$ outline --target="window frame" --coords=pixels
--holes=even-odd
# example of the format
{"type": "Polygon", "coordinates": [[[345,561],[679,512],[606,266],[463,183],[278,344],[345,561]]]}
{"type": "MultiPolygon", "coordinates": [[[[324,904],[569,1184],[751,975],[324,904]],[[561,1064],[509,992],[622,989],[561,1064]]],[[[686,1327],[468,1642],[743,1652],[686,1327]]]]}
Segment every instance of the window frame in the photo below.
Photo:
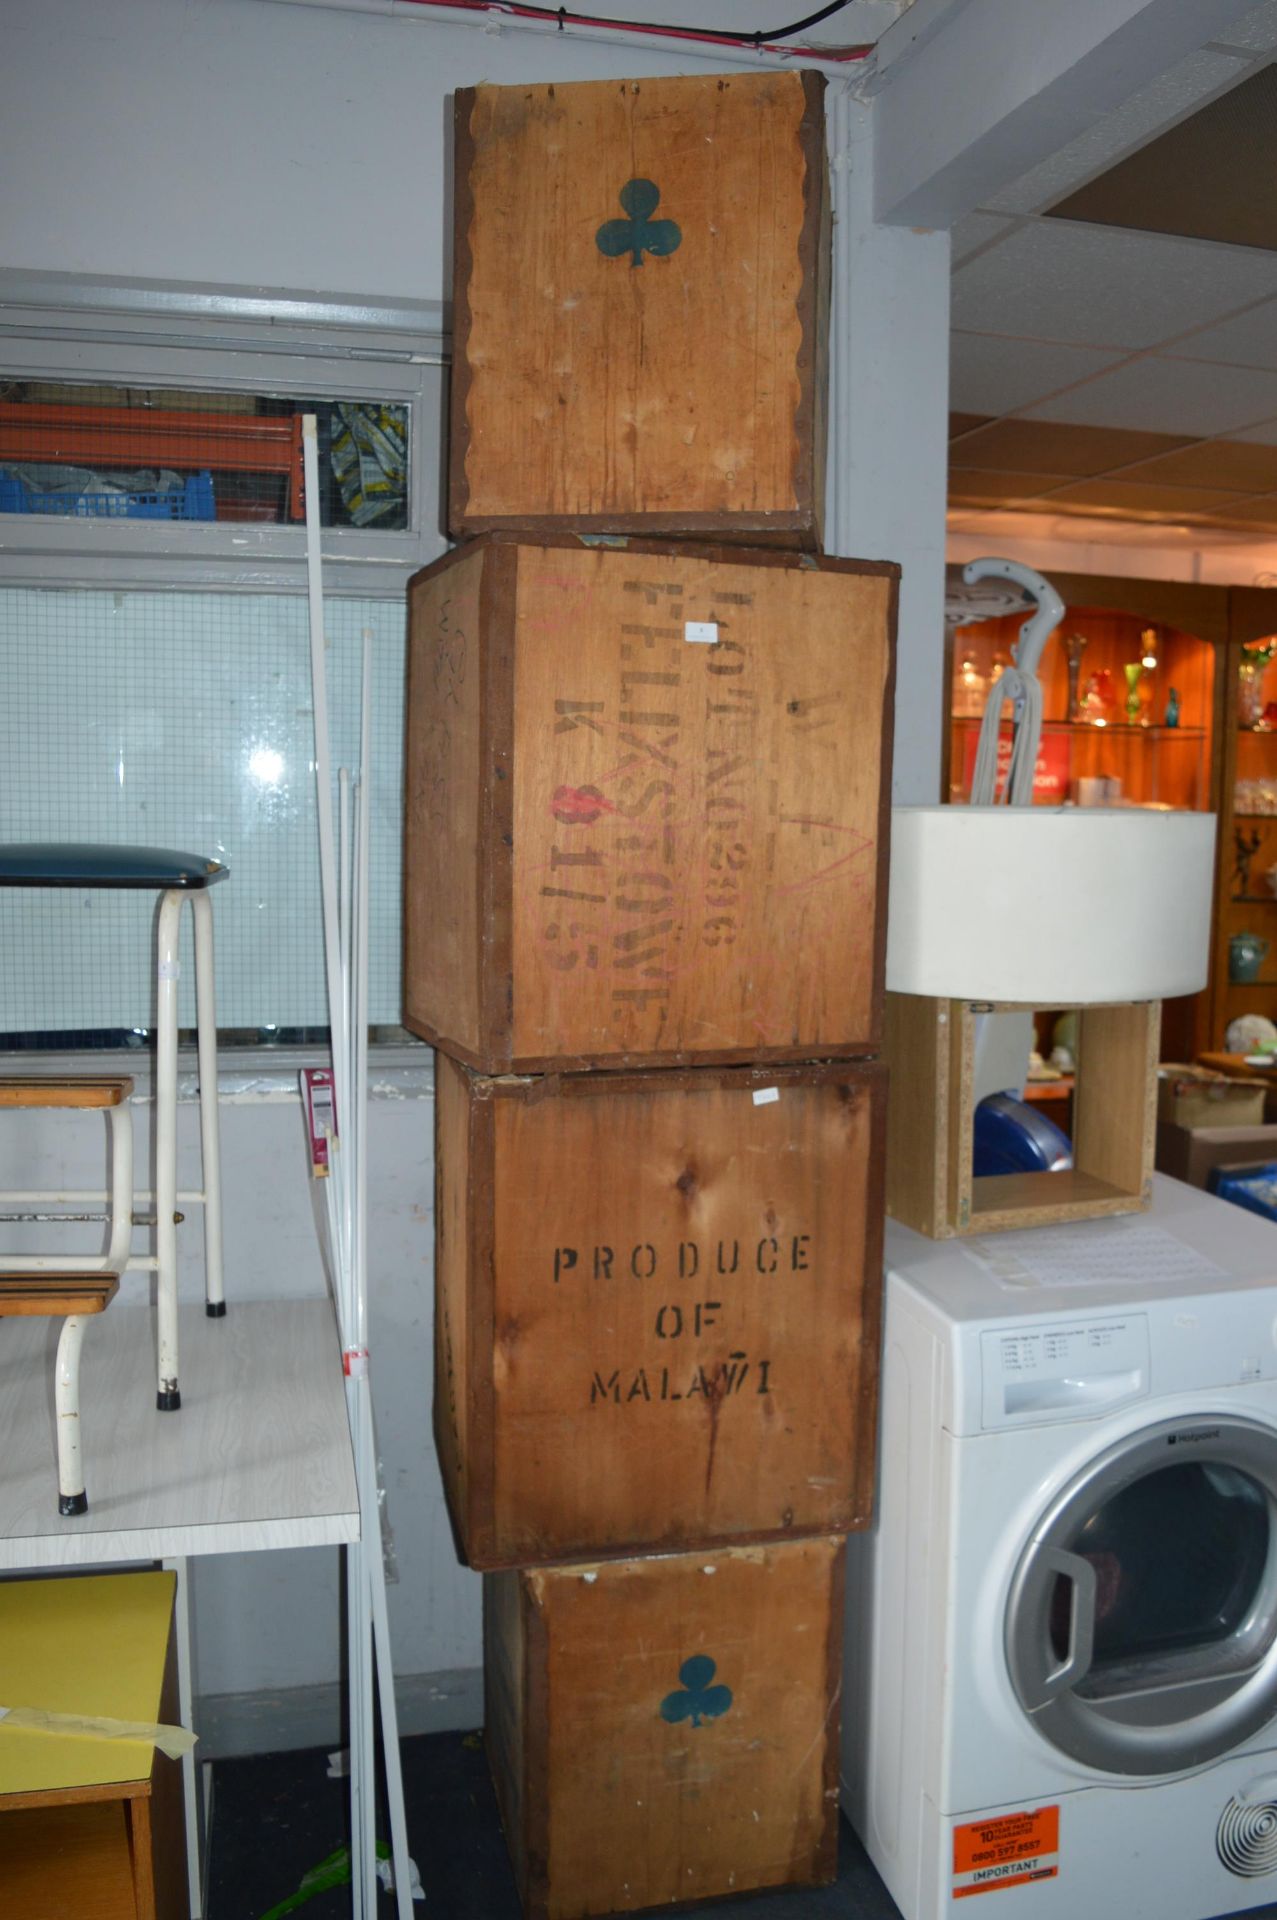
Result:
{"type": "MultiPolygon", "coordinates": [[[[260,289],[223,290],[0,270],[0,372],[17,379],[211,391],[266,392],[311,399],[382,399],[410,406],[410,527],[402,532],[324,527],[321,546],[326,593],[398,598],[412,572],[444,553],[449,543],[442,530],[450,344],[441,303],[370,301],[260,289]]],[[[306,535],[300,526],[5,514],[0,517],[0,582],[17,586],[74,586],[169,590],[209,587],[297,593],[304,584],[306,535]]]]}

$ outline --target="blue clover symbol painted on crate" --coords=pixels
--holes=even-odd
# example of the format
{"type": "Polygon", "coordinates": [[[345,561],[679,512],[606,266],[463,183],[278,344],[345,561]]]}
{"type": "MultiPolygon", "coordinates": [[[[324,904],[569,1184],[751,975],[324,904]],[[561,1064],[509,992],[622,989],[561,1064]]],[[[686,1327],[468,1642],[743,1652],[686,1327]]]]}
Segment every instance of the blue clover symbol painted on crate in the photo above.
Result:
{"type": "Polygon", "coordinates": [[[597,231],[596,242],[601,252],[612,259],[631,252],[633,267],[642,266],[644,250],[656,256],[665,256],[673,253],[682,242],[681,228],[669,219],[650,219],[660,201],[660,191],[650,180],[633,178],[621,188],[618,198],[628,218],[608,220],[597,231]]]}
{"type": "Polygon", "coordinates": [[[699,1727],[702,1721],[723,1716],[733,1706],[732,1690],[723,1684],[712,1684],[716,1671],[716,1661],[701,1653],[689,1658],[680,1666],[679,1676],[682,1685],[663,1699],[660,1709],[661,1717],[673,1725],[690,1718],[693,1727],[699,1727]]]}

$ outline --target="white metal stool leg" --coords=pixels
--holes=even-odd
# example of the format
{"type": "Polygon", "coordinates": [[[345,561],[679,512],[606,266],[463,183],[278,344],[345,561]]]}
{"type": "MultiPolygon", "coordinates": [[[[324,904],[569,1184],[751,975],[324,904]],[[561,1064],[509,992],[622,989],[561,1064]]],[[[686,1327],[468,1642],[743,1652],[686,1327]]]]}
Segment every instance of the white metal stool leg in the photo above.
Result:
{"type": "Polygon", "coordinates": [[[206,890],[190,894],[195,936],[197,1021],[206,1291],[206,1314],[220,1318],[226,1311],[223,1282],[216,1010],[212,906],[206,890]]]}
{"type": "Polygon", "coordinates": [[[182,892],[170,889],[161,896],[157,936],[157,1047],[155,1077],[156,1233],[158,1356],[157,1406],[161,1411],[179,1408],[177,1329],[177,1256],[176,1243],[177,1003],[182,892]]]}
{"type": "Polygon", "coordinates": [[[58,1511],[63,1516],[81,1515],[87,1511],[87,1495],[85,1490],[80,1431],[79,1370],[84,1318],[74,1313],[64,1319],[57,1350],[55,1390],[59,1494],[58,1511]]]}
{"type": "Polygon", "coordinates": [[[104,1263],[108,1270],[122,1274],[128,1263],[131,1248],[133,1197],[133,1135],[131,1110],[127,1099],[107,1111],[111,1142],[110,1240],[104,1263]]]}

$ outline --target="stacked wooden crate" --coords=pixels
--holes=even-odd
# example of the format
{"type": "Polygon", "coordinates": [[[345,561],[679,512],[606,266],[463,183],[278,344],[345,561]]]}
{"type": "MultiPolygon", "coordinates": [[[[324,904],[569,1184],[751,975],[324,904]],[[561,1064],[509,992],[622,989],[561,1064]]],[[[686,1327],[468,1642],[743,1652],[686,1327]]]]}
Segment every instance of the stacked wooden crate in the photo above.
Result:
{"type": "Polygon", "coordinates": [[[532,1916],[592,1916],[833,1877],[842,1544],[870,1515],[876,1399],[885,1074],[880,1064],[895,567],[819,557],[825,189],[820,83],[808,75],[760,76],[480,90],[458,96],[452,523],[470,541],[411,583],[405,920],[405,1021],[438,1047],[435,1432],[461,1557],[484,1572],[488,1746],[526,1908],[532,1916]]]}

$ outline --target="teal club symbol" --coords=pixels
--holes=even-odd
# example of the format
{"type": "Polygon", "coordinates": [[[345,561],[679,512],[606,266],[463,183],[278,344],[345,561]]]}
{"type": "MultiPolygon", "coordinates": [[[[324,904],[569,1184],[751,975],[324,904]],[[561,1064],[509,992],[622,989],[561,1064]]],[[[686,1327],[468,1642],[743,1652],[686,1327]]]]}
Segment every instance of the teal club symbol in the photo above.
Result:
{"type": "Polygon", "coordinates": [[[675,1724],[690,1718],[693,1727],[699,1727],[704,1720],[720,1717],[729,1710],[733,1702],[732,1690],[723,1684],[712,1684],[716,1671],[716,1662],[705,1655],[694,1655],[682,1663],[679,1674],[682,1685],[663,1699],[660,1709],[661,1717],[668,1723],[675,1724]]]}
{"type": "Polygon", "coordinates": [[[660,191],[650,180],[633,178],[621,189],[618,198],[628,218],[608,220],[597,230],[596,241],[600,251],[610,258],[618,258],[627,252],[631,253],[633,267],[642,266],[644,250],[658,257],[672,254],[681,244],[682,235],[679,226],[671,220],[650,218],[660,201],[660,191]]]}

